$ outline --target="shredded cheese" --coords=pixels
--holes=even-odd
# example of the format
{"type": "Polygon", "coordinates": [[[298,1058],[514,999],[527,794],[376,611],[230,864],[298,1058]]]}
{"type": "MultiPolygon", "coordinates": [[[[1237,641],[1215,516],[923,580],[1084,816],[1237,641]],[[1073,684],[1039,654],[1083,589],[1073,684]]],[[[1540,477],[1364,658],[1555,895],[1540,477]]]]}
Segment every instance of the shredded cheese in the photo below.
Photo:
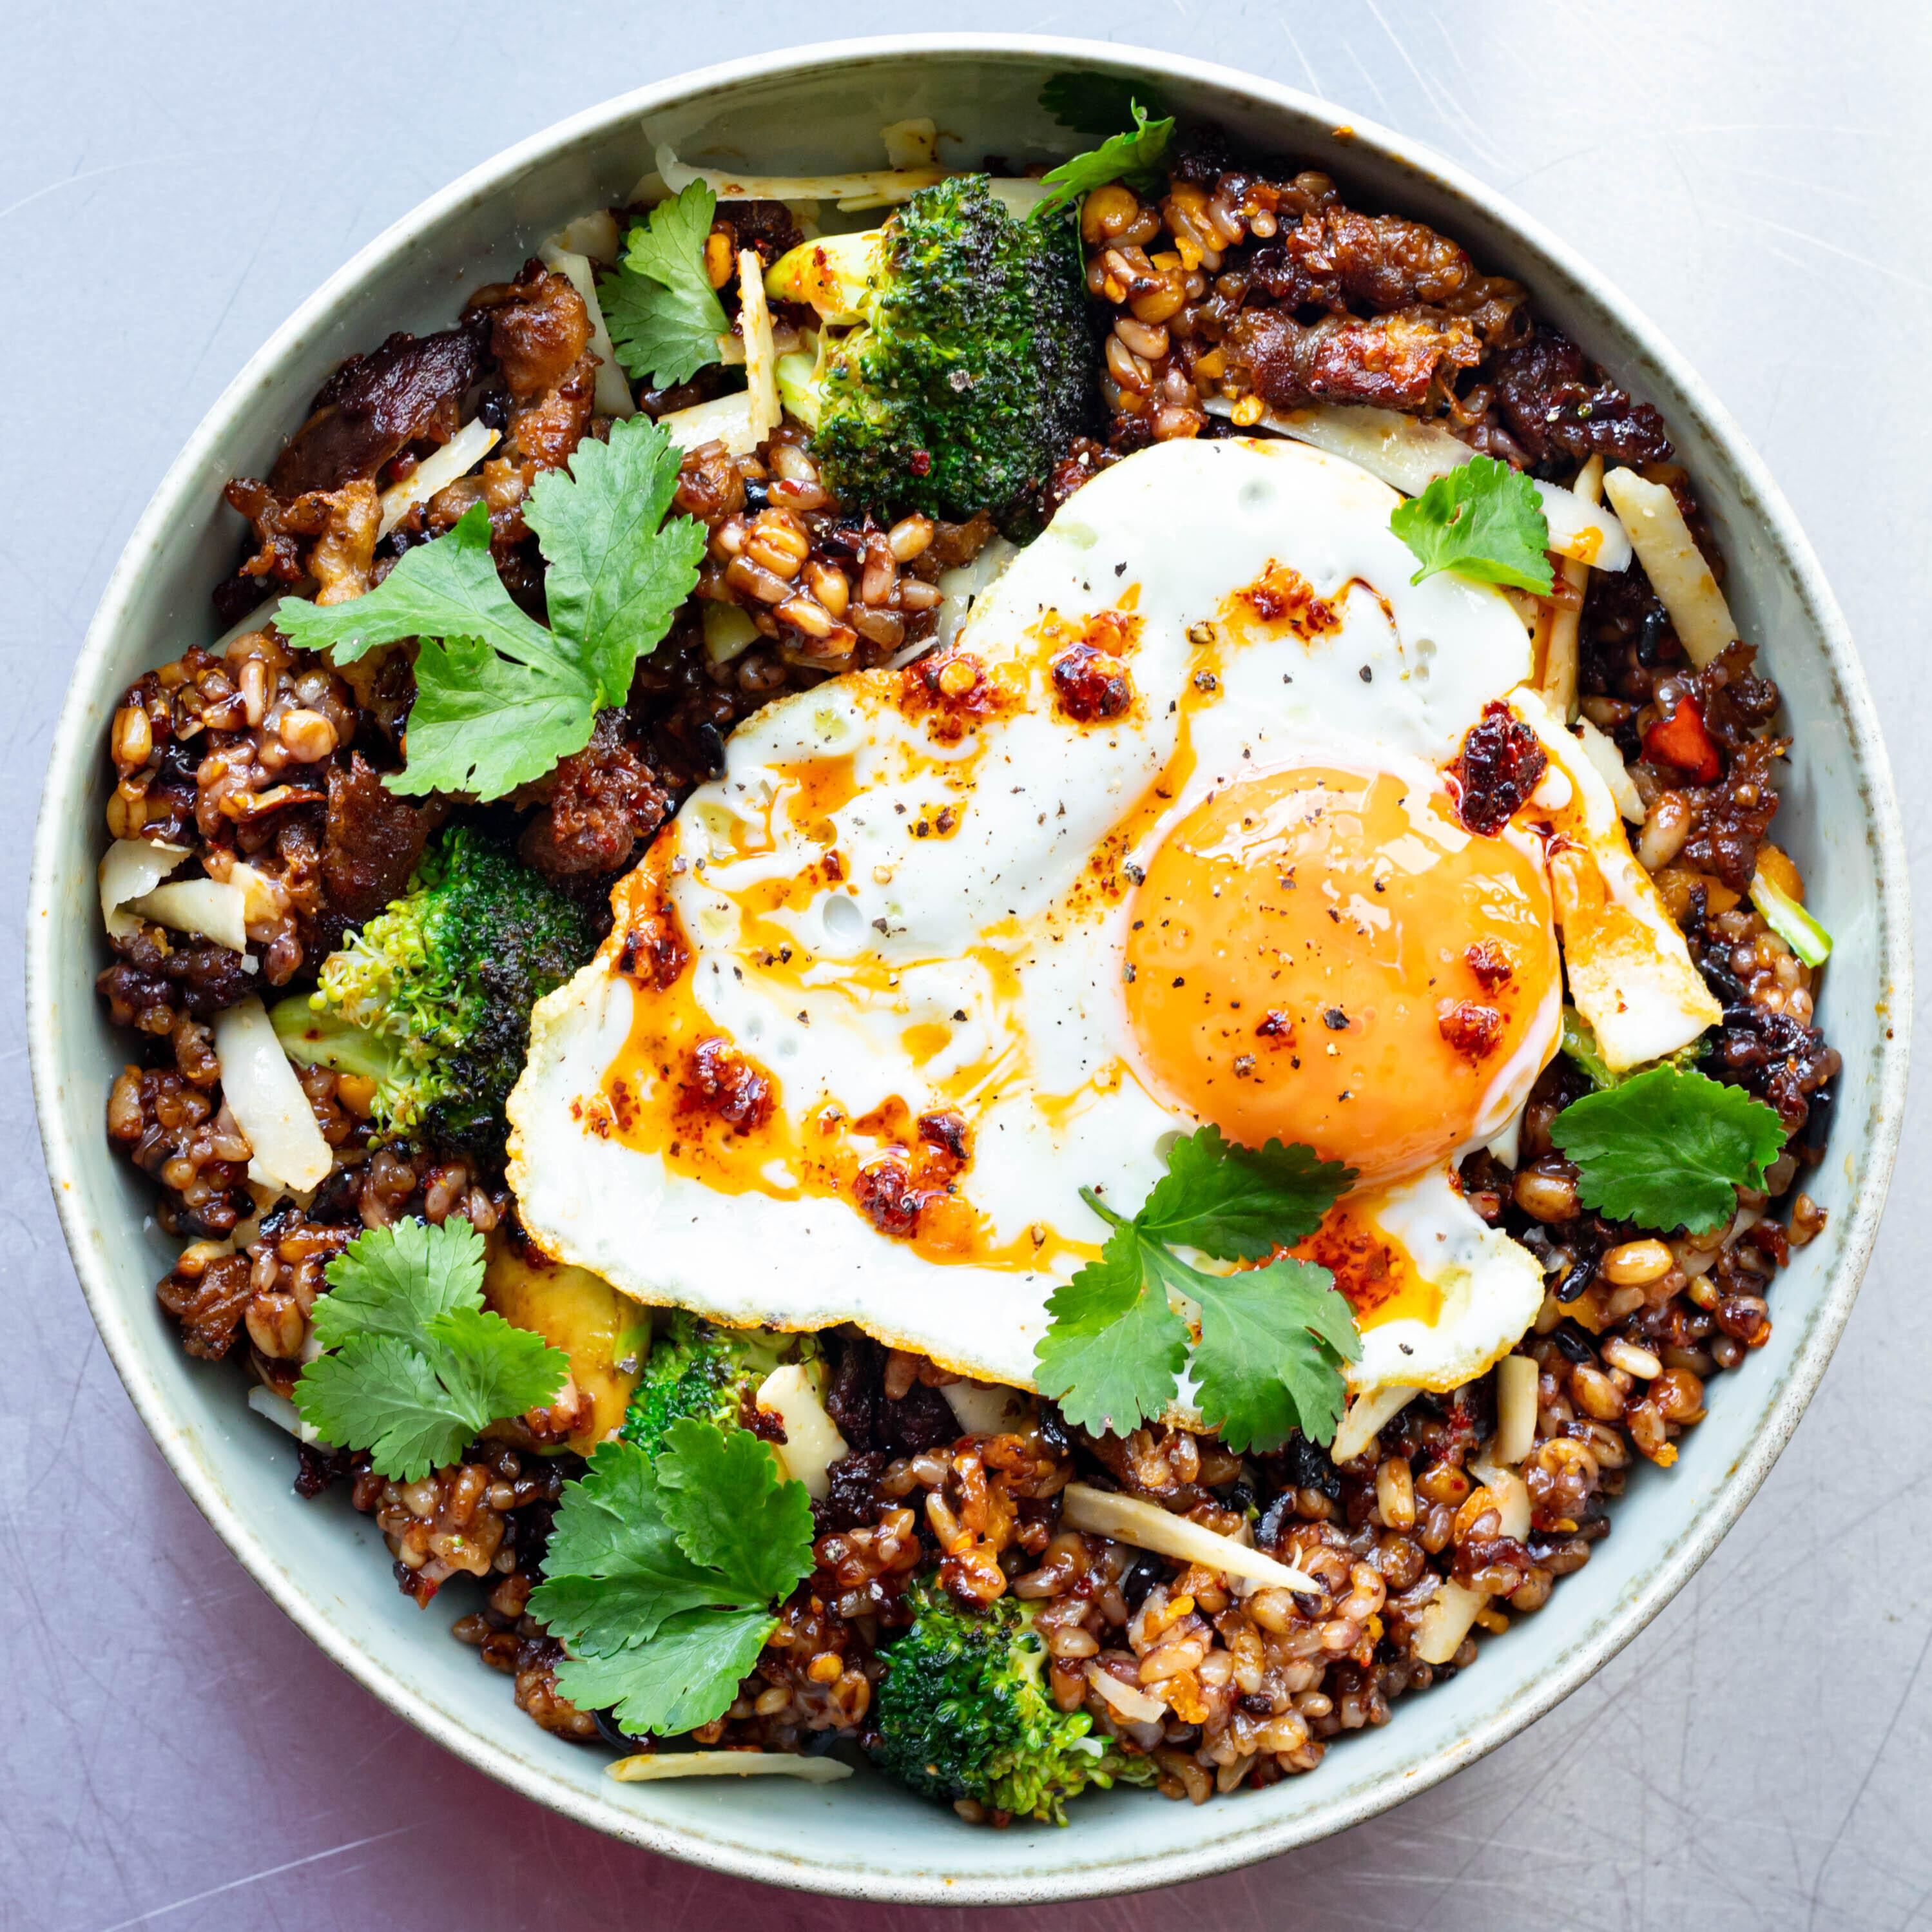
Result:
{"type": "Polygon", "coordinates": [[[1607,472],[1604,480],[1604,492],[1628,532],[1634,551],[1693,664],[1701,670],[1714,660],[1738,635],[1736,626],[1713,573],[1695,544],[1672,493],[1664,485],[1650,482],[1627,467],[1607,472]]]}
{"type": "Polygon", "coordinates": [[[1186,1562],[1197,1563],[1230,1577],[1245,1579],[1264,1586],[1306,1592],[1321,1587],[1313,1578],[1252,1548],[1143,1500],[1073,1483],[1062,1491],[1063,1520],[1067,1526],[1186,1562]]]}
{"type": "Polygon", "coordinates": [[[851,1767],[834,1758],[748,1750],[700,1750],[640,1754],[616,1760],[607,1766],[607,1775],[620,1782],[642,1782],[676,1778],[727,1776],[785,1776],[814,1784],[838,1781],[852,1776],[851,1767]]]}
{"type": "Polygon", "coordinates": [[[1531,1502],[1525,1480],[1516,1471],[1484,1454],[1472,1460],[1470,1471],[1478,1478],[1498,1512],[1501,1534],[1520,1541],[1528,1537],[1531,1526],[1531,1502]]]}
{"type": "Polygon", "coordinates": [[[936,124],[931,118],[908,118],[890,124],[881,130],[881,138],[890,167],[898,170],[934,166],[938,161],[936,124]]]}
{"type": "Polygon", "coordinates": [[[668,413],[658,418],[658,424],[680,448],[690,451],[711,441],[720,441],[733,455],[752,454],[763,439],[758,430],[751,394],[747,391],[737,392],[668,413]]]}

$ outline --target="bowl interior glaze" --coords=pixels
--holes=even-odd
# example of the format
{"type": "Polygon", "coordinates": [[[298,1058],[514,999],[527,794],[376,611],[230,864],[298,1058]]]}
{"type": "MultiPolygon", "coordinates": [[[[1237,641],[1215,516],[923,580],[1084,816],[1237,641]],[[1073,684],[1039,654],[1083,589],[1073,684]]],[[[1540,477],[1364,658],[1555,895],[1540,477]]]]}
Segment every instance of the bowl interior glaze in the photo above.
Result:
{"type": "Polygon", "coordinates": [[[49,774],[30,898],[28,1002],[34,1072],[48,1166],[74,1261],[110,1353],[157,1442],[206,1515],[264,1588],[328,1653],[393,1707],[482,1769],[586,1823],[656,1850],[753,1878],[868,1898],[1000,1904],[1143,1888],[1248,1862],[1336,1831],[1417,1792],[1510,1736],[1600,1666],[1670,1599],[1732,1522],[1794,1426],[1843,1324],[1870,1244],[1900,1126],[1910,999],[1905,871],[1895,806],[1870,700],[1838,613],[1786,507],[1732,424],[1633,307],[1508,204],[1411,144],[1292,92],[1202,64],[1094,44],[950,35],[819,48],[754,59],[650,87],[600,106],[508,152],[425,203],[350,262],[278,333],[215,406],[162,484],[116,570],[77,665],[49,774]],[[508,274],[565,218],[625,195],[664,140],[683,158],[801,170],[879,166],[878,128],[923,112],[962,136],[947,157],[1058,158],[1070,140],[1036,105],[1042,80],[1072,66],[1156,80],[1165,101],[1335,176],[1354,194],[1446,228],[1485,266],[1522,279],[1544,312],[1664,414],[1730,558],[1730,599],[1747,636],[1761,640],[1798,728],[1780,834],[1791,844],[1838,948],[1824,985],[1822,1020],[1845,1060],[1830,1150],[1813,1184],[1831,1220],[1778,1282],[1770,1344],[1714,1388],[1712,1408],[1669,1474],[1641,1469],[1592,1562],[1456,1680],[1402,1702],[1388,1726],[1345,1739],[1316,1773],[1198,1810],[1135,1792],[1083,1799],[1069,1830],[1019,1825],[995,1837],[867,1778],[826,1788],[776,1780],[617,1786],[603,1775],[607,1758],[548,1736],[513,1706],[503,1682],[396,1591],[374,1528],[340,1505],[303,1505],[290,1495],[293,1444],[242,1406],[238,1376],[188,1360],[152,1294],[172,1255],[128,1164],[110,1156],[101,1124],[106,1089],[124,1058],[92,990],[103,960],[94,883],[106,790],[101,738],[119,693],[141,670],[217,634],[208,593],[234,561],[238,530],[218,495],[230,474],[261,474],[333,365],[395,329],[447,327],[470,288],[508,274]]]}

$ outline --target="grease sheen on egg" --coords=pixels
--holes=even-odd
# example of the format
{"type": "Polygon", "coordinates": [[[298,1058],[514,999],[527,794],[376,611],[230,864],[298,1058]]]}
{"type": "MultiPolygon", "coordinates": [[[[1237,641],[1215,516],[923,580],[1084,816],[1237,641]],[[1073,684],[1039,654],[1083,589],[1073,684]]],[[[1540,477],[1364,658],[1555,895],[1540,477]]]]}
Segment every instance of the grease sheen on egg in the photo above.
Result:
{"type": "MultiPolygon", "coordinates": [[[[1444,574],[1412,585],[1413,558],[1388,528],[1396,494],[1350,464],[1292,444],[1229,440],[1156,446],[1086,484],[986,595],[952,650],[904,670],[852,673],[775,703],[733,734],[723,774],[695,791],[614,898],[616,928],[596,961],[537,1009],[527,1072],[512,1100],[512,1181],[538,1243],[638,1297],[734,1322],[808,1328],[847,1320],[967,1373],[1027,1384],[1052,1288],[1097,1252],[1106,1228],[1079,1198],[1083,1186],[1130,1210],[1160,1175],[1165,1138],[1210,1118],[1244,1138],[1262,1117],[1196,1068],[1138,970],[1149,896],[1198,898],[1197,928],[1238,940],[1264,878],[1202,837],[1238,800],[1292,800],[1316,772],[1343,778],[1363,802],[1348,840],[1328,839],[1324,877],[1363,886],[1424,846],[1394,925],[1320,935],[1340,980],[1374,981],[1375,1052],[1358,1056],[1378,1119],[1407,1136],[1382,1186],[1346,1204],[1374,1265],[1337,1273],[1360,1310],[1369,1358],[1353,1380],[1454,1386],[1514,1342],[1541,1298],[1534,1260],[1483,1224],[1450,1180],[1450,1156],[1516,1110],[1556,1043],[1561,992],[1534,844],[1448,836],[1440,776],[1471,724],[1531,670],[1524,626],[1498,592],[1444,574]],[[1483,989],[1466,956],[1486,940],[1511,954],[1496,1036],[1472,1057],[1448,1041],[1444,1018],[1483,989]],[[1428,983],[1451,923],[1466,980],[1447,991],[1428,983]]],[[[1271,1088],[1282,1138],[1317,1138],[1314,1088],[1271,1088]]]]}

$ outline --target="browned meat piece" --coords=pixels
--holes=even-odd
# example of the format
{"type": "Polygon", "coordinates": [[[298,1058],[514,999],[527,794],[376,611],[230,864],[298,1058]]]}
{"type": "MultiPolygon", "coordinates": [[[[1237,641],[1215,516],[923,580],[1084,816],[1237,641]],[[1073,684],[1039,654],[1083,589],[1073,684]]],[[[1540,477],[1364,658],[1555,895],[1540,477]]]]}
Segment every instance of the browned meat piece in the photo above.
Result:
{"type": "Polygon", "coordinates": [[[1776,683],[1759,675],[1755,668],[1756,646],[1734,641],[1709,666],[1690,679],[1706,730],[1724,751],[1735,753],[1756,736],[1774,717],[1781,700],[1776,683]]]}
{"type": "Polygon", "coordinates": [[[1304,326],[1282,310],[1244,310],[1236,320],[1226,343],[1228,368],[1244,374],[1250,388],[1275,409],[1288,410],[1318,401],[1364,404],[1414,412],[1448,388],[1459,373],[1478,362],[1484,350],[1476,330],[1466,320],[1419,310],[1364,320],[1343,314],[1304,326]]]}
{"type": "Polygon", "coordinates": [[[322,874],[328,908],[346,926],[354,926],[374,916],[405,890],[429,835],[442,815],[439,807],[419,806],[390,791],[358,752],[345,766],[338,764],[329,769],[322,874]]]}
{"type": "Polygon", "coordinates": [[[1748,891],[1756,869],[1758,852],[1779,805],[1775,766],[1788,748],[1788,740],[1767,739],[1748,741],[1730,759],[1726,772],[1713,784],[1686,793],[1692,807],[1692,829],[1682,849],[1683,862],[1702,872],[1714,874],[1738,893],[1748,891]]]}
{"type": "Polygon", "coordinates": [[[347,484],[329,497],[327,520],[309,558],[309,568],[319,585],[316,602],[326,606],[364,595],[370,587],[381,515],[379,494],[373,482],[360,480],[347,484]]]}
{"type": "Polygon", "coordinates": [[[316,395],[310,416],[279,457],[268,478],[270,489],[285,502],[312,491],[334,491],[352,480],[370,480],[408,443],[422,439],[441,444],[457,431],[463,395],[482,374],[481,352],[469,333],[458,328],[419,338],[406,333],[392,334],[379,349],[346,362],[316,395]]]}
{"type": "Polygon", "coordinates": [[[1420,304],[1440,307],[1450,304],[1475,278],[1472,263],[1460,245],[1422,224],[1392,215],[1367,216],[1338,206],[1309,214],[1256,253],[1250,266],[1251,284],[1286,308],[1318,307],[1335,314],[1353,308],[1380,314],[1420,304]]]}
{"type": "Polygon", "coordinates": [[[611,872],[627,861],[638,839],[650,836],[670,814],[674,799],[623,735],[622,713],[608,710],[599,716],[586,749],[565,759],[528,794],[544,807],[525,829],[520,848],[525,861],[551,878],[611,872]]]}
{"type": "Polygon", "coordinates": [[[96,983],[115,1024],[158,1035],[170,1034],[183,1016],[206,1019],[260,990],[244,968],[244,957],[221,945],[182,938],[172,942],[160,926],[144,924],[128,937],[109,940],[116,959],[99,975],[96,983]]]}
{"type": "Polygon", "coordinates": [[[587,354],[580,357],[558,383],[528,404],[512,412],[510,435],[526,458],[526,488],[534,472],[560,467],[570,458],[590,425],[598,358],[587,354]]]}
{"type": "Polygon", "coordinates": [[[487,326],[490,354],[496,360],[512,398],[520,402],[536,398],[560,384],[588,349],[590,332],[586,305],[568,278],[547,270],[538,260],[531,259],[512,283],[491,285],[476,292],[463,316],[465,328],[487,326]]]}
{"type": "Polygon", "coordinates": [[[1661,418],[1650,405],[1633,401],[1565,338],[1548,327],[1540,327],[1520,344],[1499,350],[1496,362],[1495,402],[1513,435],[1539,464],[1562,458],[1580,464],[1592,454],[1633,465],[1668,460],[1672,451],[1661,418]]]}
{"type": "Polygon", "coordinates": [[[789,208],[782,202],[766,200],[722,203],[712,228],[725,234],[734,253],[748,248],[758,254],[762,266],[769,268],[777,259],[803,238],[789,208]]]}

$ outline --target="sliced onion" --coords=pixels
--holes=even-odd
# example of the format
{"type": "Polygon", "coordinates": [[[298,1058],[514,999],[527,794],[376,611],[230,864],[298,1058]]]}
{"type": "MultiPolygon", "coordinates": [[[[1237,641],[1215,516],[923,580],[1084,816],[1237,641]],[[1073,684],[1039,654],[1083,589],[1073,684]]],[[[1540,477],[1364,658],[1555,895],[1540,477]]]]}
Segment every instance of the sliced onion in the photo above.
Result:
{"type": "Polygon", "coordinates": [[[250,1408],[305,1444],[314,1444],[322,1441],[319,1432],[304,1420],[292,1402],[276,1391],[257,1383],[248,1390],[246,1400],[250,1408]]]}
{"type": "Polygon", "coordinates": [[[331,1172],[333,1156],[261,1000],[252,997],[216,1015],[213,1029],[224,1099],[252,1150],[250,1178],[302,1194],[314,1190],[331,1172]]]}
{"type": "MultiPolygon", "coordinates": [[[[832,201],[842,212],[868,211],[899,204],[958,172],[937,164],[811,176],[757,176],[737,173],[716,166],[692,166],[680,161],[669,146],[660,145],[656,150],[656,174],[667,194],[675,196],[694,182],[704,182],[720,201],[773,200],[787,202],[832,201]]],[[[1015,217],[1022,217],[1052,192],[1045,184],[1029,178],[993,177],[988,182],[991,191],[1015,217]]]]}
{"type": "Polygon", "coordinates": [[[1492,1447],[1497,1462],[1512,1467],[1526,1460],[1534,1447],[1538,1408],[1539,1370],[1536,1361],[1529,1356],[1510,1354],[1496,1364],[1498,1421],[1492,1447]]]}
{"type": "Polygon", "coordinates": [[[963,1432],[986,1436],[1010,1432],[1024,1422],[1028,1412],[1028,1399],[1022,1391],[1000,1384],[982,1384],[963,1381],[943,1386],[940,1390],[963,1432]]]}
{"type": "Polygon", "coordinates": [[[636,413],[636,401],[616,354],[603,315],[590,260],[586,254],[560,244],[560,237],[544,245],[540,257],[552,271],[563,274],[572,284],[585,304],[591,331],[590,347],[598,359],[594,394],[595,409],[605,416],[627,418],[636,413]]]}
{"type": "Polygon", "coordinates": [[[658,423],[679,448],[690,451],[711,441],[718,441],[734,456],[753,454],[763,437],[758,428],[749,390],[737,392],[670,412],[658,418],[658,423]]]}
{"type": "Polygon", "coordinates": [[[1144,1501],[1073,1482],[1062,1492],[1063,1520],[1068,1527],[1216,1570],[1222,1574],[1292,1591],[1308,1592],[1321,1588],[1314,1579],[1246,1545],[1144,1501]]]}
{"type": "Polygon", "coordinates": [[[1636,554],[1693,664],[1700,670],[1712,662],[1738,634],[1726,600],[1709,566],[1695,544],[1672,492],[1626,468],[1618,468],[1605,475],[1604,491],[1628,533],[1636,554]]]}
{"type": "Polygon", "coordinates": [[[787,1776],[813,1783],[836,1782],[852,1776],[851,1767],[829,1756],[807,1756],[795,1754],[727,1750],[644,1753],[618,1760],[607,1766],[607,1775],[620,1782],[638,1782],[677,1778],[727,1776],[787,1776]]]}
{"type": "Polygon", "coordinates": [[[990,587],[1018,552],[1018,547],[1004,537],[994,536],[970,562],[942,572],[937,581],[941,596],[934,641],[941,648],[950,647],[964,627],[975,601],[990,587]]]}
{"type": "Polygon", "coordinates": [[[758,441],[761,442],[780,425],[782,416],[776,373],[777,356],[760,261],[754,251],[747,249],[739,254],[740,329],[745,349],[747,384],[758,441]]]}
{"type": "Polygon", "coordinates": [[[622,248],[622,239],[616,217],[608,209],[599,209],[571,220],[554,238],[554,244],[562,250],[581,254],[604,266],[614,266],[622,248]]]}
{"type": "Polygon", "coordinates": [[[1134,1724],[1162,1723],[1168,1714],[1166,1702],[1138,1688],[1130,1685],[1091,1663],[1087,1670],[1087,1681],[1095,1690],[1125,1721],[1134,1724]]]}
{"type": "Polygon", "coordinates": [[[124,909],[130,902],[141,898],[179,868],[190,854],[188,847],[136,838],[116,840],[101,857],[98,874],[102,920],[110,936],[121,939],[131,936],[140,924],[138,917],[124,909]]]}
{"type": "Polygon", "coordinates": [[[766,1378],[756,1392],[755,1406],[777,1417],[786,1437],[782,1445],[774,1445],[787,1474],[802,1485],[814,1501],[822,1501],[830,1494],[829,1467],[848,1454],[848,1445],[823,1403],[804,1365],[795,1364],[782,1366],[766,1378]]]}
{"type": "Polygon", "coordinates": [[[1525,1480],[1516,1471],[1484,1455],[1472,1459],[1469,1468],[1488,1492],[1498,1514],[1501,1534],[1521,1541],[1530,1534],[1532,1510],[1531,1501],[1525,1480]]]}
{"type": "Polygon", "coordinates": [[[450,440],[423,460],[410,474],[381,493],[380,534],[386,537],[416,505],[424,502],[465,475],[486,457],[499,441],[499,432],[478,418],[463,427],[450,440]]]}
{"type": "MultiPolygon", "coordinates": [[[[1464,465],[1478,453],[1440,424],[1366,405],[1315,404],[1286,412],[1266,410],[1252,426],[1292,438],[1353,462],[1408,496],[1418,495],[1432,482],[1464,465]]],[[[1573,491],[1534,478],[1550,528],[1550,549],[1560,556],[1613,572],[1626,568],[1631,556],[1630,541],[1616,516],[1573,491]]],[[[1210,413],[1232,419],[1234,406],[1225,398],[1214,397],[1202,405],[1210,413]]]]}
{"type": "Polygon", "coordinates": [[[1410,1652],[1421,1661],[1438,1666],[1450,1664],[1486,1600],[1482,1594],[1452,1582],[1446,1582],[1426,1605],[1416,1622],[1410,1652]]]}
{"type": "Polygon", "coordinates": [[[1356,1397],[1347,1410],[1328,1451],[1331,1461],[1337,1464],[1351,1462],[1362,1454],[1370,1440],[1407,1405],[1418,1392],[1414,1388],[1384,1387],[1356,1397]]]}
{"type": "Polygon", "coordinates": [[[1642,799],[1615,743],[1588,718],[1579,719],[1574,730],[1584,754],[1604,779],[1622,818],[1640,825],[1646,817],[1642,799]]]}
{"type": "Polygon", "coordinates": [[[713,664],[729,664],[756,641],[760,634],[749,613],[738,605],[704,600],[701,604],[700,620],[706,656],[713,664]]]}
{"type": "Polygon", "coordinates": [[[173,930],[200,934],[237,953],[247,952],[246,895],[239,884],[204,878],[163,884],[128,903],[128,911],[173,930]]]}
{"type": "Polygon", "coordinates": [[[934,166],[938,163],[936,123],[930,118],[911,118],[890,124],[880,130],[889,166],[895,170],[934,166]]]}

